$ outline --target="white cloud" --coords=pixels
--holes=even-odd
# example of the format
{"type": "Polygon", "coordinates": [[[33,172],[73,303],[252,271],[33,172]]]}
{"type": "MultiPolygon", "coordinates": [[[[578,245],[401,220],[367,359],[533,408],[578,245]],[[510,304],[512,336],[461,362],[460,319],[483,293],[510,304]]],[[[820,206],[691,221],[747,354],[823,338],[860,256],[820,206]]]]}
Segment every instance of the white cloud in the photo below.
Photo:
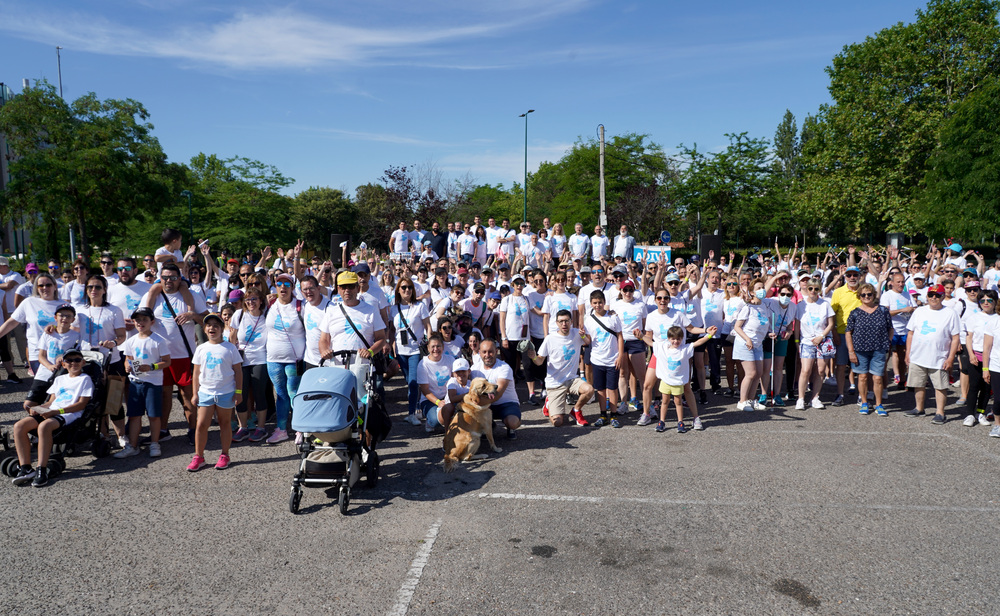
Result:
{"type": "Polygon", "coordinates": [[[4,5],[0,29],[19,37],[46,43],[57,41],[65,47],[112,55],[164,57],[240,69],[310,68],[320,66],[352,66],[380,64],[414,64],[466,69],[493,68],[495,64],[447,58],[443,47],[453,42],[472,41],[530,27],[563,14],[579,10],[587,0],[536,1],[519,13],[506,5],[502,14],[490,11],[463,18],[470,10],[448,12],[452,20],[436,19],[427,24],[412,20],[404,25],[373,27],[355,25],[287,8],[258,11],[244,10],[215,23],[197,23],[192,15],[190,21],[169,31],[152,27],[141,28],[85,13],[43,13],[15,5],[4,5]]]}
{"type": "MultiPolygon", "coordinates": [[[[498,181],[508,184],[515,181],[523,183],[525,156],[523,148],[503,151],[490,150],[482,151],[477,150],[458,152],[442,156],[437,163],[442,171],[456,176],[467,172],[482,181],[491,183],[498,181]]],[[[573,143],[551,143],[553,144],[528,145],[528,171],[535,172],[543,161],[556,162],[573,147],[573,143]]]]}

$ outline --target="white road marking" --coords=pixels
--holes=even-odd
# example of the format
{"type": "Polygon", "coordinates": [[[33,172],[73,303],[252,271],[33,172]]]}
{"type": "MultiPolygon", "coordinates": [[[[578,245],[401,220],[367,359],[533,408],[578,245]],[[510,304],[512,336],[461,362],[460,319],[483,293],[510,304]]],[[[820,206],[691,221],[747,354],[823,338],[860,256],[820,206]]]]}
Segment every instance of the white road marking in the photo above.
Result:
{"type": "MultiPolygon", "coordinates": [[[[715,501],[672,499],[629,497],[603,497],[568,495],[529,494],[517,493],[495,493],[479,492],[462,496],[485,499],[524,500],[574,502],[595,504],[614,503],[636,503],[658,505],[745,507],[761,504],[749,501],[715,501]]],[[[768,507],[799,509],[807,508],[812,509],[832,508],[839,509],[880,510],[926,512],[991,513],[1000,513],[1000,507],[973,507],[918,505],[873,505],[842,503],[791,503],[777,504],[769,501],[768,507]]]]}
{"type": "Polygon", "coordinates": [[[397,594],[396,604],[388,611],[388,616],[404,616],[407,612],[409,604],[415,592],[424,568],[427,563],[443,520],[438,519],[429,529],[411,564],[408,572],[397,594]]]}

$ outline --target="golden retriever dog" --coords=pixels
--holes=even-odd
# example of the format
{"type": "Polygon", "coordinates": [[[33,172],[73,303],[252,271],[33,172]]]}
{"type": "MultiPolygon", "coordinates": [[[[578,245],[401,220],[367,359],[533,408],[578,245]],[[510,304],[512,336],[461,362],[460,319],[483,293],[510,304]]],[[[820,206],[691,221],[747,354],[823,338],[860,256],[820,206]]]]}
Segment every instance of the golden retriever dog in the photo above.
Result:
{"type": "Polygon", "coordinates": [[[469,390],[448,426],[444,438],[444,472],[451,472],[456,462],[487,458],[488,454],[477,454],[481,436],[485,435],[493,451],[499,454],[503,450],[495,444],[492,427],[492,412],[490,408],[497,388],[484,378],[476,378],[471,381],[469,390]]]}

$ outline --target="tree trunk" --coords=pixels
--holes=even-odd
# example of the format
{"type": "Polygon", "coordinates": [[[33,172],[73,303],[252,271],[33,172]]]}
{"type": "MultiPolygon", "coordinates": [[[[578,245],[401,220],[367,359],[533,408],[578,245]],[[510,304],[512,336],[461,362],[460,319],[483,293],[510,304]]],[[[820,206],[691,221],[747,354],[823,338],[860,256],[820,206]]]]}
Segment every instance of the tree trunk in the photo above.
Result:
{"type": "MultiPolygon", "coordinates": [[[[90,257],[90,248],[88,244],[85,219],[81,211],[78,211],[77,220],[80,230],[79,247],[84,260],[89,263],[90,257]]],[[[72,260],[76,261],[76,255],[72,255],[72,260]]]]}

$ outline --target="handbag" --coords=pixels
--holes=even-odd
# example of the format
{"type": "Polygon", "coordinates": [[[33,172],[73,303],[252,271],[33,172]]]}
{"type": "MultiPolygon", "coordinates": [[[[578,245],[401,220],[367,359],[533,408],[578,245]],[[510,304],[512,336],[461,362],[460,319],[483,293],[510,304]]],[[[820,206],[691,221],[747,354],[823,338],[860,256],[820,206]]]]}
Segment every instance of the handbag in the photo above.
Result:
{"type": "MultiPolygon", "coordinates": [[[[399,303],[397,303],[396,306],[400,319],[409,335],[416,341],[417,337],[412,330],[399,303]]],[[[427,344],[427,339],[425,335],[419,344],[419,351],[421,356],[424,357],[428,355],[427,344]]]]}
{"type": "Polygon", "coordinates": [[[821,357],[827,358],[834,357],[836,353],[836,348],[830,335],[827,335],[821,342],[818,347],[818,351],[821,357]]]}

